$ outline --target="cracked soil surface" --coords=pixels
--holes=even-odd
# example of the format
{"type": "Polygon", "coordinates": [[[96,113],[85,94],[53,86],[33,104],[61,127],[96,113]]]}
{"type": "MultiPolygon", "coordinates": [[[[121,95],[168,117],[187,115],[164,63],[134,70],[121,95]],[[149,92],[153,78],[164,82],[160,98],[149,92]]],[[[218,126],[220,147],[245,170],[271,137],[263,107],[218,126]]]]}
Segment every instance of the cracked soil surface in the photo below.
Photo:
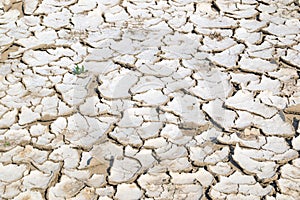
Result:
{"type": "Polygon", "coordinates": [[[0,0],[0,200],[33,200],[140,200],[300,200],[300,191],[300,10],[298,0],[71,0],[0,0]],[[76,65],[85,66],[85,72],[78,74],[71,73],[76,65]]]}

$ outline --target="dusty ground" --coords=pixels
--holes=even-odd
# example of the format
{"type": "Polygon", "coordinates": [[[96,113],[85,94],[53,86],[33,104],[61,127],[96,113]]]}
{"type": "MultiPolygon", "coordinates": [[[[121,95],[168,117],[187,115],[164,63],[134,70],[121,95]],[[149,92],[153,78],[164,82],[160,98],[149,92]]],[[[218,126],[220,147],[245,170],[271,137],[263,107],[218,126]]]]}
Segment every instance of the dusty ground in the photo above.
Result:
{"type": "Polygon", "coordinates": [[[0,199],[33,200],[47,199],[52,200],[68,199],[73,200],[115,199],[126,200],[142,199],[153,200],[196,200],[200,199],[225,200],[300,200],[300,126],[300,25],[299,0],[214,0],[131,0],[0,0],[0,199]],[[86,67],[84,72],[76,74],[72,71],[76,64],[86,67]]]}

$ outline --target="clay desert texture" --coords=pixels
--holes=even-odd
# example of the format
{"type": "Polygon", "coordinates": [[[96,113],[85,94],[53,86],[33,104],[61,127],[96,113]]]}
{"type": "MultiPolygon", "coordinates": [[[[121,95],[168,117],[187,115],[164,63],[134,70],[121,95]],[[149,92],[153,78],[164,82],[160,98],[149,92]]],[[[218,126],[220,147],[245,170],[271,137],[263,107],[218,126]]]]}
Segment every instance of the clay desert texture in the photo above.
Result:
{"type": "Polygon", "coordinates": [[[0,200],[206,200],[300,200],[300,58],[300,11],[299,0],[68,0],[0,0],[0,200]]]}

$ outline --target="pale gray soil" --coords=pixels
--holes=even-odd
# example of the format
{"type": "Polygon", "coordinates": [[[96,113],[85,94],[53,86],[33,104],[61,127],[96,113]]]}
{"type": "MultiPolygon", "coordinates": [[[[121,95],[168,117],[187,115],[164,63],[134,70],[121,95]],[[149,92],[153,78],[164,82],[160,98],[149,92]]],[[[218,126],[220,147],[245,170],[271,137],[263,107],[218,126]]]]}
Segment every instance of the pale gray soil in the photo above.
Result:
{"type": "Polygon", "coordinates": [[[129,200],[139,199],[160,200],[300,200],[300,130],[299,126],[300,112],[300,16],[299,1],[287,0],[198,0],[44,0],[0,0],[0,199],[33,200],[106,200],[110,199],[129,200]]]}

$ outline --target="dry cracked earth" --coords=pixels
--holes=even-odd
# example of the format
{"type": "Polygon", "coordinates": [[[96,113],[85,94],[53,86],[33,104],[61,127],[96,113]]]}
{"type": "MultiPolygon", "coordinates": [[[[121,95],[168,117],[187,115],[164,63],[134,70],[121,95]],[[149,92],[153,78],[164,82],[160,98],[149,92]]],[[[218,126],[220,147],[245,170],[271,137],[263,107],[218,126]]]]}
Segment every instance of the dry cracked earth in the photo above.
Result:
{"type": "Polygon", "coordinates": [[[106,200],[110,199],[127,200],[260,200],[300,200],[300,192],[300,22],[299,1],[287,0],[129,0],[0,0],[0,199],[30,200],[106,200]],[[86,69],[77,74],[72,71],[77,64],[86,69]]]}

